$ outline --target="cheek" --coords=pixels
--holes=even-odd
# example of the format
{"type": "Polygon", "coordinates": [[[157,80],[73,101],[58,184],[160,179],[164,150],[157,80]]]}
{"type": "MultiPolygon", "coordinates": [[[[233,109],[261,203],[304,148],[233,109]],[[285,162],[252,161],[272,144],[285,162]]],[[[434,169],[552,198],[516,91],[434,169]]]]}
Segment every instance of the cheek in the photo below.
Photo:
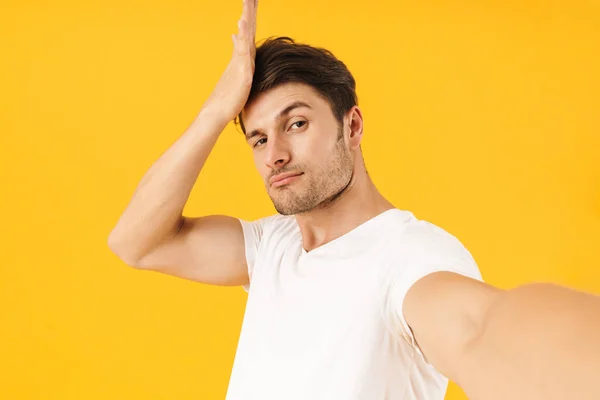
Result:
{"type": "Polygon", "coordinates": [[[263,180],[266,179],[268,173],[267,169],[261,159],[255,155],[254,154],[253,159],[254,165],[256,170],[263,179],[263,180]]]}
{"type": "Polygon", "coordinates": [[[336,150],[335,141],[330,138],[328,138],[321,132],[316,135],[317,137],[312,137],[299,145],[295,152],[297,155],[302,157],[302,159],[311,164],[319,164],[331,158],[336,150]]]}
{"type": "Polygon", "coordinates": [[[301,159],[308,162],[325,157],[330,152],[331,144],[329,139],[325,137],[324,132],[314,130],[295,137],[290,146],[292,154],[301,159]]]}

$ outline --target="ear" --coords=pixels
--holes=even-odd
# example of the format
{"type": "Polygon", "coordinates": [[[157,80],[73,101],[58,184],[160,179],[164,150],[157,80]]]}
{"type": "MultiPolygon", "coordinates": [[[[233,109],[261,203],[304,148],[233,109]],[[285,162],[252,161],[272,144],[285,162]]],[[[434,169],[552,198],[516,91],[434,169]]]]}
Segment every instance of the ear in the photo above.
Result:
{"type": "Polygon", "coordinates": [[[354,106],[347,114],[345,121],[346,127],[349,132],[348,137],[350,150],[354,150],[360,146],[363,134],[363,122],[362,113],[358,106],[354,106]]]}

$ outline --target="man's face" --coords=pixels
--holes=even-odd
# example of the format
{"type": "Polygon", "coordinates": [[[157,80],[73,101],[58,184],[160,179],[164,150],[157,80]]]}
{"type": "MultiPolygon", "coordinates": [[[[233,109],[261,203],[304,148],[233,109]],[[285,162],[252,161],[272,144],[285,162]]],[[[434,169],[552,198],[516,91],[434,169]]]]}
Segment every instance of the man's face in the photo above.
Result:
{"type": "Polygon", "coordinates": [[[255,164],[264,181],[268,193],[278,213],[285,215],[300,214],[328,204],[333,200],[348,186],[353,174],[353,157],[345,141],[343,128],[336,119],[329,104],[311,87],[303,84],[289,83],[277,87],[266,93],[262,94],[244,108],[243,115],[247,141],[253,152],[255,164]],[[286,179],[280,179],[287,176],[291,176],[286,179]]]}

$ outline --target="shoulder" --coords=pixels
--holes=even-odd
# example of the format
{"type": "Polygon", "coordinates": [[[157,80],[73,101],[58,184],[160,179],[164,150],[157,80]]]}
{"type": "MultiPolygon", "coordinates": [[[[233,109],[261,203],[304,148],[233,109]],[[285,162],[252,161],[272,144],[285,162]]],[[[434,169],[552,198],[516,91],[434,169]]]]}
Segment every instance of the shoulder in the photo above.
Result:
{"type": "Polygon", "coordinates": [[[261,218],[262,224],[267,231],[271,233],[282,233],[286,231],[290,231],[297,228],[297,224],[295,216],[289,215],[274,214],[261,218]]]}
{"type": "Polygon", "coordinates": [[[260,237],[261,239],[272,235],[281,236],[285,236],[285,234],[294,232],[297,228],[295,216],[289,216],[278,214],[274,214],[253,220],[239,219],[245,232],[251,232],[260,237]]]}
{"type": "Polygon", "coordinates": [[[395,269],[403,275],[413,272],[417,275],[438,270],[446,270],[461,273],[481,280],[481,275],[475,259],[461,240],[447,230],[431,222],[418,218],[408,211],[402,224],[392,230],[387,242],[389,250],[393,255],[395,269]]]}
{"type": "Polygon", "coordinates": [[[465,258],[474,261],[469,251],[461,240],[449,231],[433,223],[413,216],[407,221],[402,233],[398,236],[398,240],[396,244],[401,251],[407,255],[434,257],[454,257],[465,258]]]}

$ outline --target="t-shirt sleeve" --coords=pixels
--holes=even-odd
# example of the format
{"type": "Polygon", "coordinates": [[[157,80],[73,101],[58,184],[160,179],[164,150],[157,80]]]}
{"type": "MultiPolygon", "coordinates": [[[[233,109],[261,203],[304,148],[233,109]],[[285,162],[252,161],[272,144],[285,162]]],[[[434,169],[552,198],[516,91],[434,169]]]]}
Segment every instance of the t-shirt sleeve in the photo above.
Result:
{"type": "MultiPolygon", "coordinates": [[[[257,257],[259,246],[263,237],[265,228],[270,218],[266,217],[252,221],[250,221],[239,218],[238,219],[242,227],[244,237],[246,261],[247,261],[248,271],[250,282],[252,281],[252,276],[256,259],[257,257]]],[[[243,285],[243,288],[249,293],[250,284],[243,285]]]]}
{"type": "Polygon", "coordinates": [[[452,272],[482,281],[482,277],[475,261],[469,252],[457,238],[440,228],[425,221],[418,221],[416,226],[407,230],[400,238],[398,257],[391,271],[391,277],[387,294],[386,303],[387,312],[392,329],[409,343],[426,363],[428,362],[417,342],[411,329],[406,320],[402,311],[404,299],[409,289],[420,279],[431,273],[442,271],[452,272]]]}

